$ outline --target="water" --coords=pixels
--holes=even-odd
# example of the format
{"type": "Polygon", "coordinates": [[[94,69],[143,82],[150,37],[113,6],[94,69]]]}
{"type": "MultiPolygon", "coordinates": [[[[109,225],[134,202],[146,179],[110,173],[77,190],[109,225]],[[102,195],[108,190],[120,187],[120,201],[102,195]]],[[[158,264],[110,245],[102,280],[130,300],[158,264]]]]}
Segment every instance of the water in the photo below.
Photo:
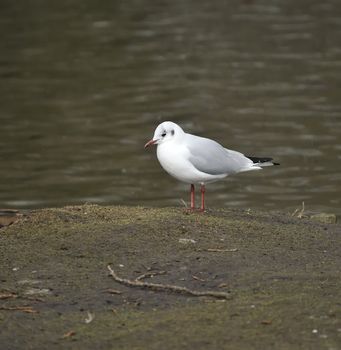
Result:
{"type": "Polygon", "coordinates": [[[282,166],[243,174],[207,186],[207,207],[235,207],[293,211],[304,201],[307,209],[341,213],[340,197],[341,183],[341,7],[337,0],[317,1],[201,1],[182,0],[149,2],[145,0],[121,1],[61,1],[54,3],[34,0],[25,2],[2,1],[0,7],[0,129],[0,207],[32,208],[82,203],[119,204],[153,206],[183,205],[181,199],[188,200],[188,188],[170,177],[160,168],[153,151],[145,151],[143,147],[160,121],[171,120],[181,124],[186,131],[216,139],[228,147],[250,155],[274,157],[282,166]]]}

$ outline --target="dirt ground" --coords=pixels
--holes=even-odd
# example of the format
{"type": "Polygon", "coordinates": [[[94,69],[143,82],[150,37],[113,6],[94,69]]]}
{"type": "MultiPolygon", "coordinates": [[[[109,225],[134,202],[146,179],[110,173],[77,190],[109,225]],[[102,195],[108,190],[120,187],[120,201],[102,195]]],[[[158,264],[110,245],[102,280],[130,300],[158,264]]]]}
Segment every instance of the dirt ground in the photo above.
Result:
{"type": "Polygon", "coordinates": [[[341,226],[337,224],[325,224],[306,218],[295,218],[288,214],[233,210],[212,210],[204,214],[196,213],[189,214],[178,208],[104,207],[93,205],[31,211],[12,225],[0,228],[0,350],[31,349],[197,349],[341,349],[341,226]],[[217,291],[227,293],[227,300],[205,296],[201,297],[123,285],[115,281],[106,268],[109,263],[118,276],[133,281],[140,275],[140,281],[181,286],[196,291],[217,291]]]}

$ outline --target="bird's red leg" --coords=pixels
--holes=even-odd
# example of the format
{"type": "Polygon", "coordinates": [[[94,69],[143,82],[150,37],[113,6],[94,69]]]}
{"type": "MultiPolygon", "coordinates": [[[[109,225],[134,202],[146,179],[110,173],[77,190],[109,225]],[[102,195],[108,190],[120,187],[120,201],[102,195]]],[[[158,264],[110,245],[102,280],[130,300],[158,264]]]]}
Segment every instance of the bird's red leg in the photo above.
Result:
{"type": "Polygon", "coordinates": [[[191,184],[190,201],[191,199],[190,209],[193,210],[195,209],[195,188],[194,184],[191,184]]]}
{"type": "Polygon", "coordinates": [[[201,206],[200,210],[203,211],[205,211],[205,185],[203,184],[201,184],[201,206]]]}

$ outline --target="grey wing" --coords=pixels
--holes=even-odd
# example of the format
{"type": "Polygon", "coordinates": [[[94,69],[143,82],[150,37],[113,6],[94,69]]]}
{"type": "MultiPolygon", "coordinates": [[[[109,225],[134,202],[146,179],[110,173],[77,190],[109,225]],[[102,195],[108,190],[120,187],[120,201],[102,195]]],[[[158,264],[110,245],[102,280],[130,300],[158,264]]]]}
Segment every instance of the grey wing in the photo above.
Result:
{"type": "Polygon", "coordinates": [[[189,134],[186,134],[186,142],[190,155],[189,159],[196,169],[205,173],[213,175],[229,174],[233,174],[253,166],[253,162],[241,153],[226,149],[214,140],[204,138],[189,134]]]}

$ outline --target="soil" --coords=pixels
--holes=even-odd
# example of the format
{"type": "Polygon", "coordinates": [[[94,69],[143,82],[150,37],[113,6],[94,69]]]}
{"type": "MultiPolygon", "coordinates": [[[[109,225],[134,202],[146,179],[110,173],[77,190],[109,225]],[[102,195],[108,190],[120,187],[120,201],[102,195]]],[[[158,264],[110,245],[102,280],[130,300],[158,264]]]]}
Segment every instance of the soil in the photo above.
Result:
{"type": "Polygon", "coordinates": [[[285,213],[268,213],[249,210],[210,210],[205,213],[189,213],[178,208],[104,207],[93,205],[84,205],[63,208],[36,210],[20,216],[18,221],[0,229],[0,349],[149,349],[341,349],[341,225],[315,222],[307,217],[297,218],[285,213]],[[106,268],[109,263],[118,276],[133,281],[143,274],[148,274],[140,281],[181,286],[196,291],[215,291],[228,293],[228,298],[199,297],[159,290],[123,285],[115,281],[106,268]]]}

